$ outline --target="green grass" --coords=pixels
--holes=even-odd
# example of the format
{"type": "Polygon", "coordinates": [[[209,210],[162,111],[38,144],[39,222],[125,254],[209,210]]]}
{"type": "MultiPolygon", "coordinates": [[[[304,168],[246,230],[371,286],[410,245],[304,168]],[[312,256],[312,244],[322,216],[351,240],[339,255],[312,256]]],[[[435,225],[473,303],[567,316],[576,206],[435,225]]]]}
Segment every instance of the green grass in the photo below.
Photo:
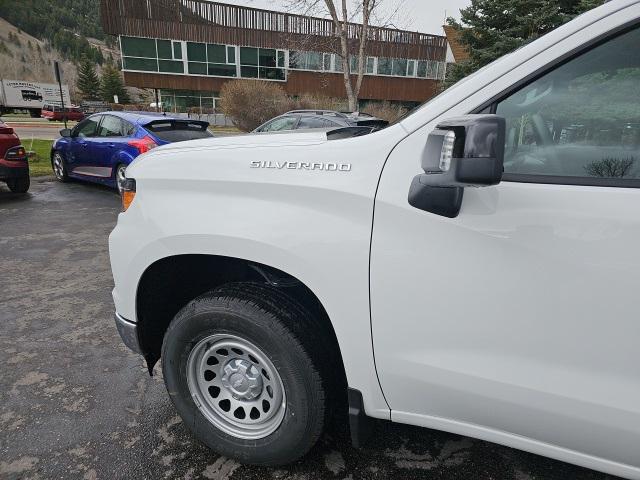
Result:
{"type": "Polygon", "coordinates": [[[30,175],[33,177],[48,175],[53,175],[50,159],[50,153],[53,140],[45,140],[35,139],[33,140],[24,140],[23,145],[28,151],[32,151],[36,154],[29,158],[30,175]]]}

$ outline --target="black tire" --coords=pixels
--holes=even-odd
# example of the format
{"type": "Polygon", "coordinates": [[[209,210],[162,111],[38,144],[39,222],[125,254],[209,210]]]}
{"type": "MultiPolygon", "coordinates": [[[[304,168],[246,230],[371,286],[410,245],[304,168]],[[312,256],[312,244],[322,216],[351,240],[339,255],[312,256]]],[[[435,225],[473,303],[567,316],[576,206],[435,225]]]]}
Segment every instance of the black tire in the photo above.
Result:
{"type": "Polygon", "coordinates": [[[325,414],[325,394],[321,377],[313,359],[318,357],[313,351],[318,342],[312,339],[313,332],[291,326],[303,324],[304,315],[311,315],[302,306],[274,288],[254,283],[239,283],[225,285],[190,302],[174,318],[165,335],[162,350],[162,367],[164,379],[169,395],[183,420],[199,440],[218,453],[247,464],[274,466],[287,464],[295,461],[307,453],[317,441],[323,429],[325,414]],[[280,376],[286,397],[283,419],[275,431],[264,438],[246,440],[226,433],[209,421],[196,405],[190,392],[187,379],[188,356],[199,342],[213,334],[233,335],[249,341],[267,355],[280,376]]]}
{"type": "Polygon", "coordinates": [[[6,181],[8,188],[14,193],[25,193],[29,190],[30,184],[30,177],[26,176],[28,177],[13,178],[6,181]]]}
{"type": "Polygon", "coordinates": [[[69,181],[68,173],[67,168],[66,161],[63,155],[57,151],[53,151],[51,159],[51,163],[53,172],[57,180],[64,183],[69,181]],[[61,163],[61,170],[57,170],[55,164],[58,155],[61,163]]]}
{"type": "Polygon", "coordinates": [[[122,186],[120,182],[120,172],[121,168],[126,170],[127,165],[121,163],[116,166],[116,167],[113,172],[115,187],[116,185],[116,189],[121,196],[122,194],[122,186]]]}

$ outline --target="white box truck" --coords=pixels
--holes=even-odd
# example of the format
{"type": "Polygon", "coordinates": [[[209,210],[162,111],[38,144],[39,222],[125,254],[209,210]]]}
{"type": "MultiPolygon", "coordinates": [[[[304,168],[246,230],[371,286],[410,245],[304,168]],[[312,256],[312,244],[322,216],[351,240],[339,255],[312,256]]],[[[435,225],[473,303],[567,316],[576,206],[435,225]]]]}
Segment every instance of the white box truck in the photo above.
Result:
{"type": "MultiPolygon", "coordinates": [[[[32,117],[40,117],[41,111],[44,104],[61,105],[60,89],[57,84],[30,82],[19,80],[14,80],[2,79],[0,83],[0,114],[10,113],[16,110],[28,110],[32,117]]],[[[65,105],[70,105],[70,99],[69,90],[67,85],[62,85],[62,92],[65,105]]]]}

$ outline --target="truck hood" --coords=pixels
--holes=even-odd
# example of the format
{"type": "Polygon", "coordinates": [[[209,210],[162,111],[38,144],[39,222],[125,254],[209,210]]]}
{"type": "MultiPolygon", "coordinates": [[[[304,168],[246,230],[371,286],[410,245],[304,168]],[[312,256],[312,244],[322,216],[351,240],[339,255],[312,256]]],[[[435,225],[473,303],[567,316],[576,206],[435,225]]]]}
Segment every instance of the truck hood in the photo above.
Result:
{"type": "Polygon", "coordinates": [[[232,156],[238,158],[243,155],[239,152],[254,149],[280,150],[293,147],[315,146],[328,142],[326,132],[288,133],[262,134],[246,134],[223,137],[216,137],[180,142],[173,143],[157,147],[146,153],[139,156],[129,165],[127,172],[133,175],[142,168],[146,170],[150,167],[154,168],[159,161],[168,157],[179,159],[182,164],[188,160],[196,157],[203,158],[211,158],[210,154],[214,152],[235,151],[232,156]]]}
{"type": "Polygon", "coordinates": [[[152,154],[168,152],[173,151],[196,150],[247,148],[266,146],[273,146],[277,147],[288,146],[294,146],[315,145],[323,143],[327,141],[327,136],[326,132],[307,132],[301,133],[293,132],[281,132],[283,133],[251,134],[234,135],[226,137],[215,137],[174,143],[166,145],[153,149],[152,154]]]}
{"type": "Polygon", "coordinates": [[[360,181],[359,175],[372,171],[378,174],[380,165],[371,159],[378,156],[381,163],[405,132],[401,126],[397,125],[368,135],[342,138],[340,132],[315,131],[241,135],[201,139],[175,143],[155,148],[137,157],[127,168],[127,177],[147,180],[152,179],[190,180],[224,182],[268,181],[273,182],[289,181],[295,184],[307,182],[311,184],[326,182],[332,185],[338,178],[346,182],[360,181]],[[358,173],[348,174],[356,163],[358,173]],[[328,173],[322,177],[317,174],[322,171],[328,173]],[[272,175],[277,170],[281,175],[272,175]]]}

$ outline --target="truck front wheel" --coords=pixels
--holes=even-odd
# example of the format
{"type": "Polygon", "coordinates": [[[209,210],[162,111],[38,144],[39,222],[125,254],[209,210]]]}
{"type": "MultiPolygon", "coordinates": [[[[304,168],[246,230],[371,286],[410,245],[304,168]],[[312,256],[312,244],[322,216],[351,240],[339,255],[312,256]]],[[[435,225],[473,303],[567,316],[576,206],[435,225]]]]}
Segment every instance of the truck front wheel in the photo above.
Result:
{"type": "Polygon", "coordinates": [[[291,328],[292,322],[304,322],[304,309],[283,295],[276,300],[269,296],[269,289],[259,284],[242,283],[224,286],[190,302],[174,318],[165,335],[162,350],[164,380],[171,399],[183,420],[199,439],[215,451],[245,463],[263,465],[281,465],[293,462],[305,454],[315,444],[323,429],[325,396],[320,375],[309,352],[313,345],[300,328],[291,328]]]}

